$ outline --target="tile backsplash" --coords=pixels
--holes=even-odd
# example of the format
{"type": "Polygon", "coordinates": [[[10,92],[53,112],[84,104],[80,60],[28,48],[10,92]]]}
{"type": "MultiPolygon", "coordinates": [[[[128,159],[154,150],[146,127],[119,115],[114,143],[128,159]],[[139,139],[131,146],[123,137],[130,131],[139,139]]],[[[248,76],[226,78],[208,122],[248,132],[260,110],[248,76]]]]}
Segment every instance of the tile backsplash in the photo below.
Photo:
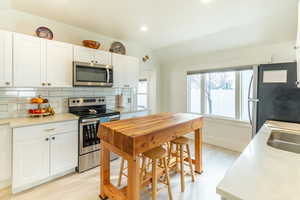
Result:
{"type": "MultiPolygon", "coordinates": [[[[56,113],[64,113],[68,112],[68,98],[77,97],[94,97],[105,96],[107,103],[107,107],[111,109],[115,108],[116,104],[116,95],[122,92],[125,97],[132,98],[135,92],[131,89],[105,88],[0,88],[0,118],[21,117],[27,116],[28,109],[32,108],[36,105],[29,104],[31,98],[41,96],[48,99],[50,104],[54,109],[56,113]]],[[[133,106],[128,104],[127,106],[133,106]]]]}

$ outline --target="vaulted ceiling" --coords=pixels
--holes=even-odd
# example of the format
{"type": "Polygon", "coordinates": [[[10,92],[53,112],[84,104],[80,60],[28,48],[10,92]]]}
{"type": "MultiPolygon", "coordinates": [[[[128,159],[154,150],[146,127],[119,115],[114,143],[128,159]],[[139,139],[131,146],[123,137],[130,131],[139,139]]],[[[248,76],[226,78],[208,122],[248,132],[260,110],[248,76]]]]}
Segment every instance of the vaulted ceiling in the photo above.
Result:
{"type": "Polygon", "coordinates": [[[34,0],[12,0],[12,4],[13,8],[83,28],[92,31],[122,40],[132,41],[143,45],[156,53],[163,61],[174,58],[204,52],[249,45],[256,43],[274,42],[288,40],[292,40],[296,38],[297,15],[297,4],[298,0],[190,0],[186,1],[182,0],[111,0],[107,1],[101,0],[52,0],[48,1],[34,0]],[[148,31],[144,32],[139,29],[143,26],[148,26],[148,31]]]}

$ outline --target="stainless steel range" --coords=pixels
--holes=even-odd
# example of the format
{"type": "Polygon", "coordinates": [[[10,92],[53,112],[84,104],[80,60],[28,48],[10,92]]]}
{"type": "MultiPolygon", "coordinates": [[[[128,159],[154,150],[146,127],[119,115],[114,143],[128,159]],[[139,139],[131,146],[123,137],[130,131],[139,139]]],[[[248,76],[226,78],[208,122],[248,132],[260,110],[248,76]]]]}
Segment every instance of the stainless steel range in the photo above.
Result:
{"type": "MultiPolygon", "coordinates": [[[[69,112],[78,116],[79,116],[79,152],[78,167],[77,171],[82,172],[95,167],[99,166],[100,160],[100,140],[97,136],[98,128],[100,123],[111,121],[120,120],[120,113],[112,110],[106,109],[106,102],[105,97],[99,97],[87,98],[69,98],[69,112]]],[[[117,158],[116,154],[111,154],[111,161],[117,158]]]]}

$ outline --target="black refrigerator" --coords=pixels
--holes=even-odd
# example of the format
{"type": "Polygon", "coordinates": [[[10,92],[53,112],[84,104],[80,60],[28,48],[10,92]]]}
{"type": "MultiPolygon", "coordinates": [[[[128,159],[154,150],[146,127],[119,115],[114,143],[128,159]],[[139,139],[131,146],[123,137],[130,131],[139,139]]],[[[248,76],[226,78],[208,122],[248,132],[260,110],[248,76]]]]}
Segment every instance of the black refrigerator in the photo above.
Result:
{"type": "Polygon", "coordinates": [[[291,62],[289,63],[285,63],[267,64],[259,65],[254,73],[253,84],[253,97],[249,98],[249,102],[252,103],[252,121],[253,135],[258,132],[266,120],[272,120],[288,122],[293,122],[300,123],[300,89],[296,87],[297,73],[297,62],[291,62]]]}

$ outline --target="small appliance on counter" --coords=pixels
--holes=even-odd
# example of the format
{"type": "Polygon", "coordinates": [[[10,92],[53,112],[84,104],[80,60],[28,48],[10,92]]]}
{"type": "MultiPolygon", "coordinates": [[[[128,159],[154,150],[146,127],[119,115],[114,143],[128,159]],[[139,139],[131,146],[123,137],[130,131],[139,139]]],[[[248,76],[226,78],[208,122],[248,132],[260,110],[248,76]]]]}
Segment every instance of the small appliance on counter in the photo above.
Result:
{"type": "MultiPolygon", "coordinates": [[[[106,108],[106,101],[105,97],[95,97],[89,98],[83,97],[85,98],[69,98],[69,112],[78,116],[79,116],[79,141],[79,153],[78,166],[77,171],[80,173],[93,168],[99,166],[100,160],[100,140],[97,136],[99,124],[104,122],[115,121],[120,119],[120,112],[110,110],[106,108]]],[[[118,158],[115,154],[111,153],[111,161],[118,158]]]]}
{"type": "Polygon", "coordinates": [[[31,109],[28,110],[28,113],[30,117],[41,117],[48,116],[56,114],[55,113],[54,109],[50,106],[49,100],[40,96],[39,97],[33,98],[30,100],[30,104],[33,105],[31,109]]]}

